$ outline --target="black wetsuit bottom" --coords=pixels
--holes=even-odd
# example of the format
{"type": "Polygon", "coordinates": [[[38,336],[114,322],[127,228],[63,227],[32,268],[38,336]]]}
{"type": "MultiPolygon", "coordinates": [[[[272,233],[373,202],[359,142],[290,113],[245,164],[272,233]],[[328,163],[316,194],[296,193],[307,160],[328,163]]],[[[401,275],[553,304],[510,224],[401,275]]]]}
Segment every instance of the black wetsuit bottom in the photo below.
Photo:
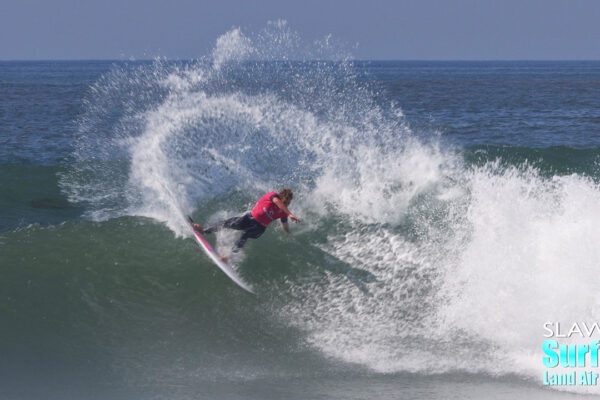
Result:
{"type": "Polygon", "coordinates": [[[232,251],[236,252],[243,247],[248,238],[255,239],[259,237],[265,232],[266,228],[253,218],[251,214],[249,213],[242,216],[235,217],[219,222],[204,230],[205,233],[213,233],[225,228],[245,231],[236,242],[232,251]]]}

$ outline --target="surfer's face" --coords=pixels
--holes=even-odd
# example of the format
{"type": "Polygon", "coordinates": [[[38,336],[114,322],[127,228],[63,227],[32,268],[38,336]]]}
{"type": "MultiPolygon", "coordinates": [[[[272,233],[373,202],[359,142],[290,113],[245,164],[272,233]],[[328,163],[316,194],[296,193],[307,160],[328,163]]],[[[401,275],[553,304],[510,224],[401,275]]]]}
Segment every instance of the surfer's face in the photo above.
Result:
{"type": "Polygon", "coordinates": [[[291,201],[292,200],[285,199],[287,200],[283,201],[283,204],[287,207],[290,205],[291,201]]]}

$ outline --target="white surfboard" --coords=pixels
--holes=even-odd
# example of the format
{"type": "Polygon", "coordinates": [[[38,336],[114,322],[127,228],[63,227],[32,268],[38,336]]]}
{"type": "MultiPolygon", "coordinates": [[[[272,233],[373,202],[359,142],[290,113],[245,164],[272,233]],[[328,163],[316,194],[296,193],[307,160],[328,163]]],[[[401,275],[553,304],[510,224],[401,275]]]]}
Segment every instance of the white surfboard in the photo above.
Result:
{"type": "Polygon", "coordinates": [[[194,222],[191,217],[188,216],[188,220],[194,234],[194,237],[199,245],[210,259],[233,281],[239,286],[250,293],[256,294],[249,285],[244,282],[229,265],[221,260],[219,255],[216,251],[204,237],[194,228],[193,224],[194,222]]]}

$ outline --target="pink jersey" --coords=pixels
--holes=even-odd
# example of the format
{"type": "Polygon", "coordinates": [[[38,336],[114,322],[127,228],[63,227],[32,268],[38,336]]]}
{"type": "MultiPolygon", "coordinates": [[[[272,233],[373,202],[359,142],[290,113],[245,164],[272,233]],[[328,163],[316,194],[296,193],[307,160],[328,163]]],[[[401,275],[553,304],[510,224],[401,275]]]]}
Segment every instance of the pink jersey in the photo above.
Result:
{"type": "Polygon", "coordinates": [[[251,213],[253,218],[265,227],[275,220],[281,218],[283,222],[287,222],[287,214],[276,205],[272,200],[275,197],[279,197],[278,193],[273,191],[264,195],[256,204],[253,209],[251,213]]]}

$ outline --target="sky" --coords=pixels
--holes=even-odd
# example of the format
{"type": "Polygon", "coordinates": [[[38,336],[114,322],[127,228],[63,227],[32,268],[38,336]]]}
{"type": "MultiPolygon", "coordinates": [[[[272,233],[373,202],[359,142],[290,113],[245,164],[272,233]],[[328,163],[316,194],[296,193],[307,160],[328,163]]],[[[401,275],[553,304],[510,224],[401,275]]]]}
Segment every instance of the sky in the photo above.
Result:
{"type": "Polygon", "coordinates": [[[242,32],[255,32],[266,26],[267,22],[282,19],[306,41],[318,40],[329,34],[347,45],[355,59],[411,60],[600,60],[600,0],[343,0],[266,0],[262,1],[244,0],[51,0],[2,0],[0,7],[0,60],[91,59],[151,59],[159,56],[169,59],[194,59],[209,54],[219,36],[238,26],[242,32]]]}

